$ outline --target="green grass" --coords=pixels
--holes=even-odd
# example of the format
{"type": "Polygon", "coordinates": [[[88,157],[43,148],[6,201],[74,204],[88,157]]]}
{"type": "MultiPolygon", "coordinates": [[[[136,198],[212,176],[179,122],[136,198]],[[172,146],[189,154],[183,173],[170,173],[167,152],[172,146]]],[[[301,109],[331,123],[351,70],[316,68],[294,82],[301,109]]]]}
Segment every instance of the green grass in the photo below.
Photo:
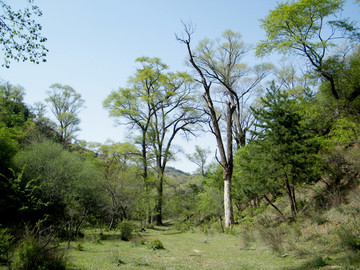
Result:
{"type": "MultiPolygon", "coordinates": [[[[94,241],[90,239],[84,240],[81,244],[84,250],[80,251],[73,248],[69,251],[68,256],[72,265],[72,269],[141,269],[291,269],[301,268],[305,263],[304,259],[300,259],[293,256],[289,256],[283,257],[273,253],[270,249],[258,243],[253,245],[245,250],[239,234],[221,234],[215,233],[211,235],[206,235],[200,232],[180,232],[168,227],[155,227],[155,229],[150,229],[141,235],[145,237],[147,244],[156,239],[161,241],[166,249],[162,250],[153,250],[146,245],[141,245],[118,240],[109,233],[108,239],[113,240],[94,241]]],[[[76,247],[77,243],[73,242],[73,247],[76,247]]]]}
{"type": "MultiPolygon", "coordinates": [[[[228,234],[218,233],[211,229],[205,233],[199,228],[184,232],[177,231],[174,226],[167,227],[155,227],[140,233],[136,233],[133,241],[121,241],[120,232],[105,232],[93,229],[85,231],[85,238],[71,243],[71,247],[66,254],[69,261],[69,269],[78,270],[87,270],[96,269],[101,270],[124,269],[280,269],[286,270],[331,269],[360,269],[360,253],[345,251],[342,247],[333,245],[335,239],[330,239],[327,244],[322,240],[329,239],[328,234],[322,235],[317,232],[312,232],[310,225],[300,240],[295,240],[294,234],[289,230],[284,237],[284,249],[280,252],[275,252],[262,240],[256,229],[247,227],[237,228],[228,234]],[[160,240],[165,249],[155,250],[150,246],[156,240],[160,240]],[[328,250],[329,244],[334,247],[328,250]],[[310,233],[317,237],[309,237],[310,233]]],[[[8,268],[0,265],[0,270],[8,268]]],[[[66,243],[62,243],[63,248],[67,247],[66,243]]]]}

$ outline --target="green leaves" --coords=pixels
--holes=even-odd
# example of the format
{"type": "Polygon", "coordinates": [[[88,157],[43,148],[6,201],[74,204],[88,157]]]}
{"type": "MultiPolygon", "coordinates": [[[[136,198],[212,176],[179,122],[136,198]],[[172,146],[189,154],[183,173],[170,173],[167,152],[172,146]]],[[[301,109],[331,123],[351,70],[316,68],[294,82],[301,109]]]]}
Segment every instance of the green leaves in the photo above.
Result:
{"type": "Polygon", "coordinates": [[[263,19],[261,19],[261,27],[265,30],[267,38],[259,43],[257,47],[257,55],[262,56],[266,55],[275,50],[284,53],[298,53],[306,56],[312,60],[315,64],[319,64],[323,57],[324,50],[333,45],[332,40],[345,37],[349,34],[353,33],[355,29],[350,27],[345,21],[339,20],[327,21],[329,16],[334,16],[341,10],[344,0],[317,1],[315,0],[300,0],[298,1],[289,1],[280,4],[263,19]],[[334,34],[336,30],[340,30],[340,36],[334,34]],[[330,31],[326,31],[326,22],[330,31]]]}
{"type": "Polygon", "coordinates": [[[30,1],[29,2],[31,9],[27,8],[16,11],[12,10],[11,6],[6,4],[4,1],[0,1],[0,9],[2,9],[0,16],[0,42],[2,46],[4,62],[2,65],[9,68],[11,60],[22,61],[30,61],[38,64],[40,61],[45,62],[45,58],[48,51],[43,44],[47,39],[41,36],[42,27],[31,17],[43,15],[39,8],[30,1]]]}
{"type": "MultiPolygon", "coordinates": [[[[238,182],[240,193],[239,198],[245,197],[251,200],[270,193],[275,195],[285,189],[288,195],[293,217],[295,217],[297,211],[295,191],[295,187],[302,184],[320,180],[319,167],[318,169],[319,159],[317,155],[318,147],[316,136],[310,128],[303,112],[306,100],[306,98],[292,97],[286,92],[281,90],[273,83],[267,91],[265,98],[262,98],[262,107],[258,109],[253,109],[255,117],[258,121],[257,125],[257,140],[252,141],[247,147],[239,152],[237,158],[237,166],[235,169],[235,174],[238,178],[238,182]]],[[[306,90],[303,95],[307,95],[306,90]]]]}
{"type": "Polygon", "coordinates": [[[80,122],[80,118],[78,116],[79,111],[84,107],[84,100],[82,99],[80,94],[76,92],[73,88],[67,85],[55,84],[49,86],[51,90],[47,92],[49,97],[46,100],[50,106],[50,108],[56,118],[58,122],[58,131],[61,137],[61,140],[64,145],[70,143],[75,136],[75,132],[79,130],[78,126],[80,122]]]}

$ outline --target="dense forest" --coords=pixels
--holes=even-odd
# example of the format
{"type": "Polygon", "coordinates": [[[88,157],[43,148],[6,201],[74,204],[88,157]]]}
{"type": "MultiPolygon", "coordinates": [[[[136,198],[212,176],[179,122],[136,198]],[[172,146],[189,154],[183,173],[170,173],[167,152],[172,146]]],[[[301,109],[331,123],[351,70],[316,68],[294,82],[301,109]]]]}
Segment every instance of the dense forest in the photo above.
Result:
{"type": "MultiPolygon", "coordinates": [[[[2,80],[0,90],[0,263],[12,269],[66,269],[66,258],[60,255],[60,248],[70,248],[72,242],[82,237],[84,228],[102,228],[108,230],[120,230],[123,240],[129,240],[126,231],[170,224],[181,230],[217,227],[222,234],[239,227],[244,238],[245,231],[255,227],[274,250],[282,252],[280,244],[270,237],[281,238],[277,233],[286,227],[299,237],[307,226],[320,226],[327,224],[329,234],[336,236],[336,241],[322,245],[339,246],[354,258],[360,255],[360,189],[359,184],[360,162],[360,35],[354,22],[336,18],[344,2],[339,0],[318,1],[312,0],[282,2],[260,22],[267,36],[255,46],[258,57],[277,52],[291,57],[281,63],[262,63],[251,66],[242,61],[250,52],[250,47],[242,39],[240,34],[227,30],[216,40],[206,39],[192,45],[192,37],[197,34],[191,23],[183,24],[185,30],[175,36],[184,49],[184,58],[188,59],[189,72],[171,72],[166,64],[156,57],[139,57],[135,62],[137,68],[126,85],[114,90],[102,104],[115,122],[131,129],[133,135],[128,141],[99,143],[77,140],[80,120],[79,112],[86,102],[71,86],[59,84],[50,85],[46,99],[31,106],[25,103],[23,87],[2,80]],[[180,136],[200,136],[209,130],[216,139],[217,149],[214,163],[207,164],[210,151],[197,146],[188,159],[199,167],[192,175],[167,166],[177,153],[173,140],[180,136]]],[[[4,67],[11,68],[11,61],[28,60],[38,63],[46,58],[46,38],[40,36],[41,27],[32,16],[42,15],[37,7],[19,13],[0,0],[3,12],[0,18],[2,48],[4,52],[4,67]]],[[[326,240],[327,234],[317,236],[326,240]]]]}

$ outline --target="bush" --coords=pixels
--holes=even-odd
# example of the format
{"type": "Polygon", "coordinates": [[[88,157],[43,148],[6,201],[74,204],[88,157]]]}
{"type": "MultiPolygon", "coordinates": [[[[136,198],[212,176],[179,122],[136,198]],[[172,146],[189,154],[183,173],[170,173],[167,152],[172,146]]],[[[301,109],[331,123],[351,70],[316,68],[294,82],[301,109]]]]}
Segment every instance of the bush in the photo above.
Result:
{"type": "Polygon", "coordinates": [[[12,235],[10,233],[9,229],[5,228],[0,228],[0,265],[3,264],[11,265],[11,249],[13,245],[14,241],[14,239],[12,235]]]}
{"type": "Polygon", "coordinates": [[[134,230],[134,226],[132,222],[128,221],[125,220],[120,223],[118,227],[119,227],[120,232],[121,236],[121,240],[126,241],[127,241],[131,240],[133,231],[134,230]]]}
{"type": "Polygon", "coordinates": [[[161,250],[165,249],[161,241],[157,239],[153,240],[150,244],[150,248],[154,250],[161,250]]]}
{"type": "Polygon", "coordinates": [[[82,243],[78,243],[75,247],[75,250],[80,251],[84,251],[84,247],[83,247],[82,243]]]}
{"type": "Polygon", "coordinates": [[[327,265],[327,264],[323,258],[323,257],[319,255],[315,255],[308,263],[309,264],[307,264],[310,269],[310,267],[313,268],[319,268],[327,265]]]}
{"type": "Polygon", "coordinates": [[[139,234],[138,234],[134,237],[132,237],[131,242],[136,246],[145,245],[146,243],[146,239],[142,236],[139,234]]]}
{"type": "Polygon", "coordinates": [[[193,226],[192,222],[190,221],[192,220],[187,220],[180,222],[176,222],[174,223],[175,229],[176,229],[182,232],[189,231],[193,226]]]}
{"type": "Polygon", "coordinates": [[[59,247],[52,237],[49,235],[43,236],[27,229],[24,237],[20,243],[19,247],[18,247],[16,260],[13,268],[19,270],[41,269],[54,270],[66,270],[66,263],[65,252],[59,248],[59,247]]]}
{"type": "Polygon", "coordinates": [[[276,226],[272,225],[271,227],[270,221],[265,217],[261,217],[263,218],[259,218],[258,223],[259,227],[258,228],[259,233],[261,237],[265,243],[266,244],[271,247],[271,249],[278,253],[282,253],[284,250],[283,246],[284,240],[284,235],[283,231],[280,226],[276,226]]]}
{"type": "Polygon", "coordinates": [[[249,226],[243,225],[243,227],[241,229],[240,235],[242,240],[244,249],[249,249],[252,243],[255,242],[256,239],[254,235],[251,227],[249,226]]]}
{"type": "Polygon", "coordinates": [[[355,221],[343,225],[339,227],[336,231],[336,233],[338,236],[340,244],[342,247],[347,248],[353,251],[360,251],[360,223],[355,221]]]}

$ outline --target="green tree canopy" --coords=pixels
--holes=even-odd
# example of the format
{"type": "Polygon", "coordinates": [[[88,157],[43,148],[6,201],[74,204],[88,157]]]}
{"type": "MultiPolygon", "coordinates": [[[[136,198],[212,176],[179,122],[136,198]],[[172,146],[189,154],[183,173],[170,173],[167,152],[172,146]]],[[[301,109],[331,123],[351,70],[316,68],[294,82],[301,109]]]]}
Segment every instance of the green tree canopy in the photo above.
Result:
{"type": "Polygon", "coordinates": [[[197,99],[197,94],[192,84],[192,79],[187,73],[181,72],[174,73],[167,71],[168,67],[158,58],[141,57],[135,60],[140,66],[136,71],[135,75],[129,79],[129,87],[125,88],[120,88],[116,91],[113,91],[104,102],[104,107],[110,111],[110,115],[116,117],[118,121],[129,125],[139,132],[139,136],[137,141],[141,146],[143,165],[143,179],[147,181],[147,172],[149,165],[149,153],[154,157],[155,170],[157,177],[157,190],[158,194],[155,212],[156,212],[156,222],[162,225],[162,199],[164,175],[165,169],[168,162],[173,156],[171,150],[174,139],[180,132],[186,135],[193,134],[196,127],[200,127],[201,120],[201,107],[197,99]]]}
{"type": "Polygon", "coordinates": [[[60,145],[46,140],[45,142],[35,143],[26,147],[21,151],[18,152],[14,158],[14,163],[17,169],[22,170],[22,185],[25,186],[29,183],[37,188],[36,196],[48,205],[37,215],[49,214],[52,222],[59,225],[63,222],[72,222],[74,224],[80,222],[95,210],[99,208],[101,198],[101,189],[99,184],[102,178],[102,173],[92,162],[85,160],[78,155],[67,151],[60,145]]]}
{"type": "Polygon", "coordinates": [[[0,38],[1,48],[3,52],[3,59],[4,61],[2,65],[8,68],[10,67],[10,60],[23,61],[29,61],[34,63],[45,62],[45,58],[48,51],[43,44],[45,43],[47,39],[41,35],[42,26],[35,21],[34,17],[38,17],[42,15],[42,13],[38,6],[34,5],[34,0],[26,0],[29,6],[22,10],[13,10],[12,7],[3,0],[0,0],[0,38]]]}
{"type": "Polygon", "coordinates": [[[281,3],[273,10],[265,18],[261,20],[261,27],[266,31],[266,39],[260,42],[257,47],[257,54],[263,56],[275,51],[283,53],[294,53],[305,57],[321,77],[329,81],[331,85],[331,91],[335,99],[340,99],[340,93],[335,84],[332,71],[327,68],[326,62],[330,49],[337,44],[339,39],[359,40],[359,34],[354,23],[340,17],[335,17],[340,13],[345,0],[339,0],[320,1],[314,0],[300,0],[298,1],[288,1],[281,3]]]}
{"type": "Polygon", "coordinates": [[[297,210],[295,191],[295,187],[300,184],[318,180],[317,167],[318,161],[317,154],[318,146],[315,137],[302,112],[304,108],[302,102],[309,102],[310,97],[306,90],[303,93],[304,99],[299,99],[291,98],[288,93],[280,89],[273,83],[267,91],[265,98],[262,98],[263,108],[254,109],[254,113],[257,120],[257,126],[259,131],[257,132],[259,143],[265,146],[263,151],[270,151],[271,160],[264,156],[267,160],[272,162],[277,167],[277,171],[276,175],[280,175],[284,182],[289,199],[293,217],[295,217],[297,210]]]}
{"type": "Polygon", "coordinates": [[[58,131],[61,137],[61,142],[65,145],[71,142],[71,140],[75,138],[75,133],[79,131],[79,127],[80,119],[78,115],[79,111],[83,108],[85,101],[82,99],[80,94],[76,92],[73,88],[67,85],[53,84],[48,92],[48,97],[46,100],[48,103],[52,112],[54,115],[58,123],[58,131]]]}
{"type": "Polygon", "coordinates": [[[18,127],[23,125],[30,117],[30,111],[28,107],[23,103],[24,89],[20,86],[14,86],[7,82],[4,83],[0,84],[0,126],[2,122],[2,124],[8,127],[18,127]]]}

